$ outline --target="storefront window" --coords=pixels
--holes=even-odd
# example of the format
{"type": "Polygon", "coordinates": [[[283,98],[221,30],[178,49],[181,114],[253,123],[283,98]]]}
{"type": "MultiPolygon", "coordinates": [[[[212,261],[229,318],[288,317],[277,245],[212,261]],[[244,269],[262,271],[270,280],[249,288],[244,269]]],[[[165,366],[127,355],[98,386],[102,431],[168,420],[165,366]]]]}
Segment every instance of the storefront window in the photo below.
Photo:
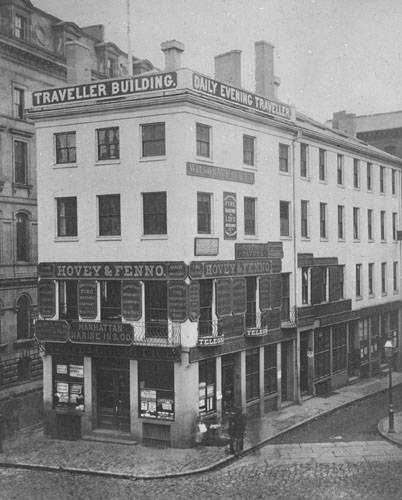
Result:
{"type": "Polygon", "coordinates": [[[246,351],[246,401],[250,401],[259,397],[259,348],[255,348],[246,351]]]}
{"type": "Polygon", "coordinates": [[[211,412],[216,410],[216,361],[215,358],[202,361],[199,362],[199,410],[201,414],[211,412]]]}
{"type": "Polygon", "coordinates": [[[139,413],[140,417],[144,417],[174,420],[174,367],[173,363],[144,361],[139,361],[139,385],[140,407],[139,413]]]}
{"type": "Polygon", "coordinates": [[[82,357],[63,357],[54,357],[53,366],[53,408],[67,408],[80,411],[84,411],[84,369],[82,357]]]}
{"type": "Polygon", "coordinates": [[[359,323],[359,330],[360,352],[360,358],[362,362],[364,361],[368,361],[369,357],[369,349],[368,326],[368,319],[364,319],[366,320],[361,320],[359,323]]]}
{"type": "Polygon", "coordinates": [[[342,325],[337,325],[332,328],[332,369],[333,373],[341,371],[346,369],[347,349],[346,324],[340,324],[342,325]]]}
{"type": "Polygon", "coordinates": [[[271,394],[277,392],[277,350],[276,345],[270,345],[264,347],[264,391],[265,395],[271,394]]]}
{"type": "Polygon", "coordinates": [[[66,281],[59,281],[59,318],[69,320],[78,320],[78,280],[70,280],[66,281]]]}
{"type": "Polygon", "coordinates": [[[379,350],[381,342],[379,323],[379,318],[380,317],[376,316],[371,318],[370,323],[370,333],[371,351],[371,355],[374,359],[374,357],[378,357],[379,353],[379,350]]]}
{"type": "Polygon", "coordinates": [[[330,375],[330,329],[324,329],[316,330],[314,336],[314,375],[316,379],[322,378],[330,375]]]}
{"type": "Polygon", "coordinates": [[[121,281],[102,281],[101,284],[101,320],[117,321],[121,321],[122,316],[121,313],[121,281]]]}

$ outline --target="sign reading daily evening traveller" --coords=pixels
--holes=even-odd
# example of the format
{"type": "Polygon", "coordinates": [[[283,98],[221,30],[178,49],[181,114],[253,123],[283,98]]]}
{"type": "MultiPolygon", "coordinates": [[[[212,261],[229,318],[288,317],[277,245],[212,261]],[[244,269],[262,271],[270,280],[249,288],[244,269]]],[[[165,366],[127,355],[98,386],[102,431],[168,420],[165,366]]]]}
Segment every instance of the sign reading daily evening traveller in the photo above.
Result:
{"type": "Polygon", "coordinates": [[[118,97],[140,93],[159,90],[166,90],[176,88],[177,84],[177,72],[171,72],[169,73],[145,75],[131,78],[113,80],[101,82],[96,82],[68,87],[49,89],[38,91],[32,93],[32,105],[34,107],[52,104],[56,104],[102,98],[118,97]]]}
{"type": "Polygon", "coordinates": [[[286,119],[291,120],[292,118],[291,107],[281,103],[249,92],[217,81],[195,73],[193,75],[193,87],[194,89],[234,103],[244,105],[250,108],[286,119]]]}

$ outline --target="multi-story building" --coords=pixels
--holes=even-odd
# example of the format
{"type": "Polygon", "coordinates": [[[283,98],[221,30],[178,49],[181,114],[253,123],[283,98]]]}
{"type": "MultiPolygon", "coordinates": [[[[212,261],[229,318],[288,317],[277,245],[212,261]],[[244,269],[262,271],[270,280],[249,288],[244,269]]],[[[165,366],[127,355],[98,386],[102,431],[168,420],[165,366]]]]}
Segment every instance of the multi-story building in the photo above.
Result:
{"type": "MultiPolygon", "coordinates": [[[[105,43],[102,25],[80,28],[73,23],[62,21],[34,7],[31,2],[23,0],[0,0],[0,204],[0,389],[11,387],[17,391],[17,385],[33,379],[41,380],[42,364],[33,335],[33,320],[37,315],[37,209],[35,131],[33,123],[25,114],[25,108],[27,92],[33,90],[127,75],[127,55],[112,43],[105,43]]],[[[148,61],[134,60],[134,72],[153,69],[148,61]]],[[[69,152],[68,160],[72,162],[75,153],[70,143],[63,143],[66,137],[61,137],[59,147],[69,152]]],[[[15,421],[15,411],[3,410],[11,421],[15,421]]],[[[37,384],[40,392],[41,382],[37,384]]]]}
{"type": "Polygon", "coordinates": [[[75,436],[109,430],[139,441],[185,447],[192,444],[196,419],[215,420],[233,406],[242,406],[252,416],[280,409],[285,402],[300,402],[302,394],[321,395],[359,378],[379,373],[384,359],[381,347],[389,334],[394,338],[396,367],[400,366],[400,247],[396,237],[400,222],[401,161],[343,133],[329,129],[276,99],[272,46],[266,42],[256,42],[256,94],[241,88],[239,51],[216,57],[216,79],[179,67],[183,45],[174,41],[161,44],[166,56],[165,72],[33,93],[29,115],[36,123],[38,154],[39,244],[39,318],[35,331],[44,351],[44,379],[45,431],[51,435],[62,435],[67,425],[75,436]]]}

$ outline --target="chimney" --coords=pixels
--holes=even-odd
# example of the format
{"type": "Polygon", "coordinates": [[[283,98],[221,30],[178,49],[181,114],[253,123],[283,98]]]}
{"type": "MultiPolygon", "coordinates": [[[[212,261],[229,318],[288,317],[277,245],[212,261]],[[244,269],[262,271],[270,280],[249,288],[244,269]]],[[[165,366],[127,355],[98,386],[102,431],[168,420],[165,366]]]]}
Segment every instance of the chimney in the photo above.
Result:
{"type": "Polygon", "coordinates": [[[345,110],[333,113],[332,124],[332,128],[343,132],[353,137],[356,137],[356,114],[348,113],[347,114],[345,110]]]}
{"type": "Polygon", "coordinates": [[[164,53],[165,57],[165,71],[172,71],[180,69],[181,65],[180,60],[181,54],[184,50],[184,44],[176,40],[172,40],[161,43],[161,49],[164,53]]]}
{"type": "Polygon", "coordinates": [[[241,50],[233,50],[226,53],[216,56],[215,57],[215,78],[220,81],[237,87],[241,87],[241,50]]]}
{"type": "Polygon", "coordinates": [[[280,79],[274,76],[274,45],[266,41],[255,42],[255,70],[256,92],[258,94],[268,98],[277,98],[277,89],[280,84],[280,79]]]}

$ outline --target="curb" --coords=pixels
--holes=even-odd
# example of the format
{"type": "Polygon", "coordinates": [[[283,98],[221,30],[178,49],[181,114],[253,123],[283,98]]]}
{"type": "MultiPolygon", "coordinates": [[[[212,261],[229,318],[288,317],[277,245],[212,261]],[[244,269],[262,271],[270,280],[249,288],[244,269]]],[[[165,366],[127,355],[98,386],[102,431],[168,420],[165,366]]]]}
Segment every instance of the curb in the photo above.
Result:
{"type": "MultiPolygon", "coordinates": [[[[401,434],[399,433],[390,433],[386,430],[385,429],[387,428],[386,424],[388,421],[388,417],[385,417],[379,421],[377,427],[377,429],[379,433],[383,438],[396,445],[400,447],[402,447],[402,437],[395,437],[401,434]]],[[[398,412],[394,415],[401,414],[402,414],[402,412],[398,412]]]]}
{"type": "MultiPolygon", "coordinates": [[[[135,481],[141,480],[165,479],[182,477],[194,475],[213,471],[226,466],[250,454],[264,446],[274,439],[281,436],[294,429],[331,413],[339,409],[372,396],[384,390],[383,388],[370,393],[358,396],[331,409],[324,410],[318,415],[306,418],[304,420],[292,425],[281,431],[244,450],[240,453],[223,458],[218,461],[203,467],[186,471],[157,474],[141,475],[96,470],[92,469],[82,469],[59,466],[42,465],[30,463],[8,462],[0,462],[0,468],[20,469],[59,473],[67,473],[83,475],[101,476],[118,479],[123,479],[135,481]]],[[[402,446],[402,443],[392,440],[387,433],[380,432],[380,424],[387,419],[385,418],[378,423],[378,431],[384,438],[402,446]]],[[[394,386],[402,385],[402,382],[394,386]]]]}

